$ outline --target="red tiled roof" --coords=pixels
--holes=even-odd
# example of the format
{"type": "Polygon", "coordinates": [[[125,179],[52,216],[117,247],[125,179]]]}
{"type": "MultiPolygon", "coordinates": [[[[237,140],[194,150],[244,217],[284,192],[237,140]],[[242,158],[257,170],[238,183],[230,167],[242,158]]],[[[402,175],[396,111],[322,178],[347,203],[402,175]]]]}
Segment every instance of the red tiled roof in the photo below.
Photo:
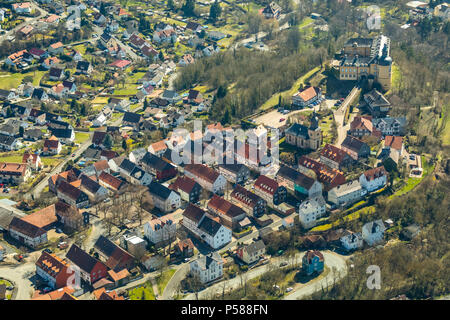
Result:
{"type": "Polygon", "coordinates": [[[390,147],[397,150],[401,150],[403,143],[403,138],[400,136],[386,136],[385,139],[384,143],[386,147],[390,147]]]}
{"type": "Polygon", "coordinates": [[[322,150],[320,154],[326,158],[327,158],[337,163],[341,163],[345,158],[349,156],[346,152],[339,148],[333,145],[329,144],[327,144],[322,150]]]}
{"type": "Polygon", "coordinates": [[[279,186],[277,181],[268,177],[264,175],[260,175],[254,184],[255,189],[258,189],[273,196],[279,186]]]}

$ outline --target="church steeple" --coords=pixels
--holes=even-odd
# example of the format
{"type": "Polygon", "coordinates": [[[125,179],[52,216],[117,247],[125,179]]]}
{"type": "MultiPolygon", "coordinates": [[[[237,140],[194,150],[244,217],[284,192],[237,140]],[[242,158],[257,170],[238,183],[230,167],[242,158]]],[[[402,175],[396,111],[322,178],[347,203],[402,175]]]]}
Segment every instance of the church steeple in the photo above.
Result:
{"type": "Polygon", "coordinates": [[[312,113],[310,128],[308,129],[312,130],[316,130],[319,126],[319,120],[317,115],[314,110],[313,113],[313,115],[312,113]]]}

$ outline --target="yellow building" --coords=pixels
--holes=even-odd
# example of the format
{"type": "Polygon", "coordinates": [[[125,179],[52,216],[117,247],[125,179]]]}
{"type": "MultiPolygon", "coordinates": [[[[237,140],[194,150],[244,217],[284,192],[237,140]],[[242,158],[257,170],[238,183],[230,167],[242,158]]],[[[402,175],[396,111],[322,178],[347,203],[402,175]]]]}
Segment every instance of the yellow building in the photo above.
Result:
{"type": "Polygon", "coordinates": [[[381,35],[374,39],[360,38],[352,38],[344,45],[343,52],[343,56],[339,64],[339,80],[346,80],[357,81],[364,78],[372,78],[381,84],[383,90],[389,90],[391,85],[392,63],[392,59],[390,56],[390,39],[385,36],[381,35]]]}

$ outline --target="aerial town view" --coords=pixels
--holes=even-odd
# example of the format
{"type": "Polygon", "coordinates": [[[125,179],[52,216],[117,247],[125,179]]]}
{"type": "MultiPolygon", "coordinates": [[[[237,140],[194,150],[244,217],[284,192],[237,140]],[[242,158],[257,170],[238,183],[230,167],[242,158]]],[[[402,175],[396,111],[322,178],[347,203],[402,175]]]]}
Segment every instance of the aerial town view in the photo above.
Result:
{"type": "MultiPolygon", "coordinates": [[[[259,301],[248,312],[266,314],[266,300],[450,300],[450,47],[450,3],[440,0],[87,0],[0,0],[0,300],[170,300],[191,305],[180,314],[198,314],[193,304],[206,300],[259,301]]],[[[237,304],[219,311],[243,315],[237,304]]]]}

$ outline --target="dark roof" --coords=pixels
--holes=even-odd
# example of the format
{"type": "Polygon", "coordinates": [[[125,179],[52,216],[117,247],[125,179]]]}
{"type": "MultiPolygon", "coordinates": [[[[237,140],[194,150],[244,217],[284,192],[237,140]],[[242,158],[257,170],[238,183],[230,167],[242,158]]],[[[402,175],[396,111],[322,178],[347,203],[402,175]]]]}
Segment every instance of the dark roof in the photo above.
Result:
{"type": "Polygon", "coordinates": [[[32,97],[33,98],[38,98],[40,100],[44,94],[46,92],[41,88],[36,88],[33,90],[32,97]]]}
{"type": "Polygon", "coordinates": [[[117,246],[118,245],[116,245],[108,239],[102,235],[100,235],[94,246],[95,248],[101,252],[106,256],[108,256],[108,257],[112,255],[117,246]]]}
{"type": "Polygon", "coordinates": [[[86,61],[78,61],[76,68],[77,70],[86,71],[89,69],[90,63],[86,61]]]}
{"type": "Polygon", "coordinates": [[[89,273],[93,270],[97,263],[102,263],[99,261],[91,256],[76,245],[72,243],[72,245],[67,254],[66,253],[66,258],[76,265],[82,270],[89,273]]]}
{"type": "Polygon", "coordinates": [[[95,131],[92,137],[92,143],[98,145],[102,144],[105,138],[107,133],[105,132],[99,131],[95,131]]]}
{"type": "Polygon", "coordinates": [[[50,68],[49,72],[49,76],[58,77],[58,79],[61,75],[63,71],[62,69],[53,67],[51,68],[50,68]]]}
{"type": "Polygon", "coordinates": [[[346,137],[341,145],[343,147],[359,152],[364,145],[367,145],[364,142],[350,135],[346,135],[348,136],[346,137]]]}
{"type": "Polygon", "coordinates": [[[246,251],[251,255],[262,249],[265,249],[265,246],[263,241],[261,240],[257,240],[259,241],[254,242],[247,246],[246,247],[246,251]]]}
{"type": "Polygon", "coordinates": [[[173,190],[177,190],[179,189],[189,194],[194,188],[197,185],[199,188],[200,186],[195,180],[190,178],[186,176],[179,176],[181,177],[177,177],[176,181],[169,186],[169,188],[173,190]]]}
{"type": "Polygon", "coordinates": [[[15,231],[19,232],[31,238],[35,238],[40,236],[46,233],[47,232],[43,229],[33,224],[19,218],[15,217],[11,220],[9,227],[10,231],[11,229],[15,231]]]}
{"type": "Polygon", "coordinates": [[[284,132],[287,134],[291,134],[297,136],[301,136],[305,138],[309,138],[308,129],[306,126],[296,123],[295,123],[284,132]]]}
{"type": "Polygon", "coordinates": [[[124,158],[119,167],[129,173],[131,173],[134,169],[136,166],[136,164],[135,164],[128,159],[126,158],[124,158]]]}
{"type": "Polygon", "coordinates": [[[72,136],[73,130],[71,129],[62,129],[56,128],[58,129],[51,129],[52,135],[53,135],[58,138],[70,138],[72,136]]]}
{"type": "Polygon", "coordinates": [[[73,200],[77,200],[80,196],[80,195],[85,194],[84,192],[67,182],[63,180],[61,180],[57,188],[57,191],[61,192],[72,198],[73,200]]]}
{"type": "Polygon", "coordinates": [[[246,168],[247,167],[243,164],[235,163],[233,164],[221,164],[220,163],[219,168],[222,168],[226,170],[235,173],[233,174],[237,174],[244,168],[246,168]]]}
{"type": "Polygon", "coordinates": [[[92,179],[85,175],[82,175],[81,178],[81,185],[91,192],[95,194],[101,187],[101,185],[92,179]]]}
{"type": "Polygon", "coordinates": [[[195,22],[191,21],[189,21],[186,26],[186,29],[189,29],[194,31],[198,29],[198,27],[201,27],[201,25],[195,22]]]}
{"type": "Polygon", "coordinates": [[[308,176],[298,171],[286,166],[282,165],[279,170],[276,176],[280,175],[281,176],[292,181],[296,184],[306,188],[306,189],[310,189],[310,187],[314,184],[315,180],[308,176]]]}
{"type": "Polygon", "coordinates": [[[209,209],[215,211],[219,211],[225,215],[232,218],[245,214],[245,211],[240,207],[228,201],[222,197],[215,195],[213,195],[213,196],[207,205],[209,209]]]}
{"type": "Polygon", "coordinates": [[[100,159],[101,154],[101,150],[93,147],[90,147],[83,152],[83,157],[91,159],[100,159]]]}
{"type": "Polygon", "coordinates": [[[207,233],[212,236],[215,236],[216,234],[219,230],[222,225],[214,220],[207,216],[204,217],[204,218],[198,226],[199,229],[207,233]]]}
{"type": "Polygon", "coordinates": [[[141,160],[141,164],[142,163],[158,171],[170,170],[174,166],[169,163],[161,158],[149,152],[147,152],[141,160]]]}
{"type": "Polygon", "coordinates": [[[183,213],[183,217],[185,217],[191,220],[196,222],[196,223],[200,222],[200,221],[205,214],[205,211],[203,210],[199,207],[190,203],[189,203],[188,207],[185,209],[183,213]]]}
{"type": "Polygon", "coordinates": [[[347,158],[350,156],[343,150],[335,146],[330,144],[326,144],[326,145],[321,151],[320,155],[333,161],[339,164],[347,158]]]}
{"type": "Polygon", "coordinates": [[[139,123],[142,117],[140,114],[129,112],[125,112],[123,118],[123,122],[139,123]]]}
{"type": "Polygon", "coordinates": [[[5,134],[0,133],[0,142],[1,144],[11,146],[16,140],[16,138],[5,134]]]}
{"type": "Polygon", "coordinates": [[[161,184],[154,181],[152,181],[148,187],[150,193],[159,197],[160,198],[164,200],[168,198],[173,191],[161,184]]]}
{"type": "Polygon", "coordinates": [[[231,194],[231,197],[249,206],[254,207],[262,198],[250,191],[239,185],[238,184],[231,194]]]}

